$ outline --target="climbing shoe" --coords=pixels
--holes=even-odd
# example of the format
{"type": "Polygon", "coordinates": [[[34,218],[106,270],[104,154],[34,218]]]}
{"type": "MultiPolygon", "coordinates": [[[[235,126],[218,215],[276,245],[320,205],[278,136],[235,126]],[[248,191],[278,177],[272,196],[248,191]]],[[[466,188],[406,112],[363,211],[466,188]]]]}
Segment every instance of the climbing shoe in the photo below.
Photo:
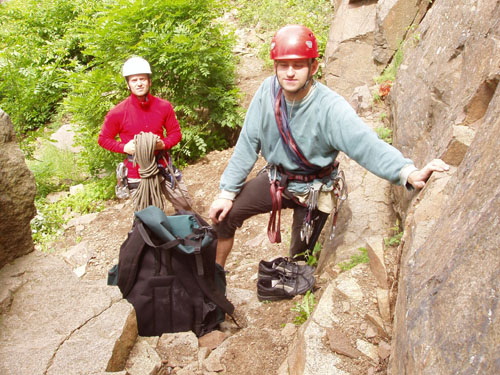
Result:
{"type": "Polygon", "coordinates": [[[313,275],[296,275],[292,277],[277,273],[277,277],[263,278],[258,279],[257,286],[257,296],[259,301],[273,301],[285,299],[290,299],[300,294],[305,294],[308,290],[312,290],[315,280],[313,275]]]}
{"type": "Polygon", "coordinates": [[[288,260],[288,258],[280,257],[270,261],[265,261],[263,260],[259,262],[258,274],[258,278],[261,279],[276,278],[278,274],[285,275],[285,276],[294,277],[297,275],[308,276],[312,276],[316,268],[308,265],[299,265],[298,263],[288,260]]]}

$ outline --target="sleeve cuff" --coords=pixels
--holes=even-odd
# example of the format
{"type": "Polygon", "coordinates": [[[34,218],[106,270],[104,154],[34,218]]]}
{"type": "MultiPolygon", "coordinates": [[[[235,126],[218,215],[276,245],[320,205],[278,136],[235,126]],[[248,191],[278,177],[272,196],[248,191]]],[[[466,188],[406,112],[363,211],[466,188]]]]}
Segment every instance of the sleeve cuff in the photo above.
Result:
{"type": "Polygon", "coordinates": [[[413,172],[419,170],[413,164],[409,164],[404,166],[401,170],[399,175],[400,179],[400,182],[401,186],[405,186],[408,190],[412,190],[414,189],[412,185],[408,183],[408,176],[413,172]]]}
{"type": "Polygon", "coordinates": [[[237,193],[235,192],[228,191],[224,190],[222,190],[218,197],[218,198],[227,199],[233,201],[236,197],[237,193]]]}

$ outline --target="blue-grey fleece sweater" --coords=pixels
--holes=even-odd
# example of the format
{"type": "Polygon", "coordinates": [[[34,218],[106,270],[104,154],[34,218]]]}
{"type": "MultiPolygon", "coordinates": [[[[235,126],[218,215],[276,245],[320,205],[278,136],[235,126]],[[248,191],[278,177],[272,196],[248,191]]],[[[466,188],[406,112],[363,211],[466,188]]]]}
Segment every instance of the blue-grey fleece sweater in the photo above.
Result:
{"type": "MultiPolygon", "coordinates": [[[[308,161],[313,164],[322,167],[332,164],[341,151],[374,174],[395,184],[406,184],[407,174],[401,172],[405,170],[415,170],[412,160],[403,157],[400,151],[378,138],[375,132],[363,122],[344,98],[319,82],[315,82],[314,86],[306,97],[299,102],[287,103],[290,127],[293,137],[308,161]]],[[[297,172],[301,169],[287,154],[280,136],[274,113],[271,82],[276,76],[271,76],[264,81],[254,96],[248,109],[244,123],[232,156],[221,178],[220,187],[223,192],[238,193],[257,160],[259,151],[269,164],[276,164],[291,172],[297,172]]],[[[300,194],[307,191],[307,184],[298,182],[289,182],[288,190],[300,194]]]]}

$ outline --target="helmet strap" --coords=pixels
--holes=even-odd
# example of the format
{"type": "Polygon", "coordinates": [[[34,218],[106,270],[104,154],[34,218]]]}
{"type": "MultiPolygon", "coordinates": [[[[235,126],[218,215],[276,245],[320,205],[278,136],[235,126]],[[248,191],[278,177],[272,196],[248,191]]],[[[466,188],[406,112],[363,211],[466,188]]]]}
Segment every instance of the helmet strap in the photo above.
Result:
{"type": "Polygon", "coordinates": [[[299,89],[299,91],[307,88],[312,79],[311,71],[312,65],[312,59],[309,59],[308,66],[308,77],[305,83],[302,88],[299,89]]]}

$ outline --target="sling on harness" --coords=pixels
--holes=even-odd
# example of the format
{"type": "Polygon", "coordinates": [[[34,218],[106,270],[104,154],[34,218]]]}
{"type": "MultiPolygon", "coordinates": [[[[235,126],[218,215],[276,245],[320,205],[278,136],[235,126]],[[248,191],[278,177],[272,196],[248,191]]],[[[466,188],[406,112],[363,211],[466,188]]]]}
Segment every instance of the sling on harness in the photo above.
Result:
{"type": "MultiPolygon", "coordinates": [[[[303,182],[311,182],[325,178],[334,174],[337,176],[333,179],[334,185],[334,193],[337,197],[337,205],[334,209],[334,218],[332,226],[334,230],[336,224],[337,214],[342,202],[346,199],[347,193],[345,181],[343,173],[338,173],[338,167],[339,163],[337,161],[325,167],[320,167],[308,161],[293,138],[291,131],[286,105],[286,101],[281,87],[276,91],[276,79],[271,80],[271,87],[272,93],[276,93],[276,96],[271,95],[276,121],[282,142],[288,155],[300,168],[303,173],[294,173],[287,171],[280,166],[269,166],[268,171],[270,183],[270,190],[272,202],[272,209],[268,227],[268,237],[272,243],[281,242],[280,227],[280,213],[282,205],[282,196],[289,180],[293,180],[303,182]],[[278,170],[281,175],[281,180],[277,178],[278,170]]],[[[321,191],[323,184],[311,184],[307,204],[302,203],[292,195],[292,199],[298,204],[308,208],[308,212],[304,219],[301,231],[301,240],[309,244],[313,231],[314,224],[313,219],[313,211],[317,209],[319,193],[321,191]]]]}

